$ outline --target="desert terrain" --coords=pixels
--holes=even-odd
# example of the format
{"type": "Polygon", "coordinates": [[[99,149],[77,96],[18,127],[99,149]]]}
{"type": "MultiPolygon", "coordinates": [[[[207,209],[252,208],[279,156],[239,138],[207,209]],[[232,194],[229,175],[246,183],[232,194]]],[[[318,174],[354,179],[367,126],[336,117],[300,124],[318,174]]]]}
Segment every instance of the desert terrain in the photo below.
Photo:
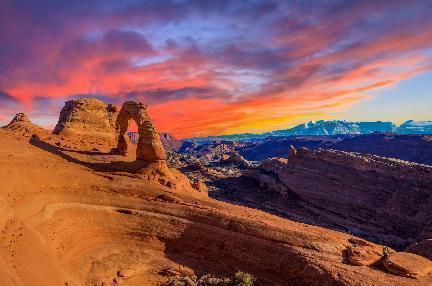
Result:
{"type": "Polygon", "coordinates": [[[119,114],[126,114],[126,121],[136,120],[139,128],[140,140],[137,147],[125,147],[123,154],[114,153],[119,134],[110,131],[115,125],[112,120],[120,111],[97,100],[87,99],[66,104],[71,110],[63,112],[55,135],[37,127],[24,115],[17,116],[11,124],[0,130],[0,203],[2,211],[0,218],[0,285],[166,285],[172,278],[210,273],[217,276],[228,276],[238,271],[250,272],[256,279],[256,285],[432,285],[432,262],[423,256],[393,250],[384,246],[372,243],[348,233],[288,220],[262,211],[219,201],[208,197],[204,187],[166,164],[165,151],[160,143],[160,138],[145,111],[144,105],[131,104],[134,109],[123,106],[119,114]],[[147,154],[153,154],[150,161],[146,161],[147,154]]]}

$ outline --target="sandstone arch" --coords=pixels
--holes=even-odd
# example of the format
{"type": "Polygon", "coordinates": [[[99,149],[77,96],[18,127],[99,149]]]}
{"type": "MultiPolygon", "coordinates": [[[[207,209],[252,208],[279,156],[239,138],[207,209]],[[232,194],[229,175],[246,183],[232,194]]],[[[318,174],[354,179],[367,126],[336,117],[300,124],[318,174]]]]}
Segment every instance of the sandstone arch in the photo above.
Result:
{"type": "Polygon", "coordinates": [[[129,139],[126,133],[131,120],[135,121],[138,127],[138,135],[139,135],[136,153],[136,159],[149,163],[157,163],[162,161],[165,162],[166,158],[166,153],[161,141],[160,136],[147,113],[147,105],[140,103],[131,101],[127,101],[123,105],[117,117],[117,128],[119,132],[117,147],[117,151],[121,154],[125,155],[128,151],[129,143],[128,145],[129,139]]]}

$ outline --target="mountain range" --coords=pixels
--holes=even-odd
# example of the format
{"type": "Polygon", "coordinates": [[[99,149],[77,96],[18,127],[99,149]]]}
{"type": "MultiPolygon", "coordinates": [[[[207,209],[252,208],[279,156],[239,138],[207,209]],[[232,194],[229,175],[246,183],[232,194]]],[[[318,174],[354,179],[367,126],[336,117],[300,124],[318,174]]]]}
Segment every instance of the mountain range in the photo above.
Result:
{"type": "Polygon", "coordinates": [[[253,134],[249,133],[241,134],[214,136],[187,139],[187,141],[192,141],[198,143],[205,143],[210,141],[219,140],[242,141],[257,140],[274,136],[281,137],[279,136],[318,135],[332,135],[351,134],[360,135],[369,134],[377,132],[395,133],[402,134],[432,134],[432,121],[419,121],[409,120],[398,126],[392,122],[385,122],[381,121],[371,122],[354,122],[342,120],[333,120],[329,121],[321,120],[316,121],[310,121],[296,126],[292,128],[268,132],[260,134],[253,134]]]}

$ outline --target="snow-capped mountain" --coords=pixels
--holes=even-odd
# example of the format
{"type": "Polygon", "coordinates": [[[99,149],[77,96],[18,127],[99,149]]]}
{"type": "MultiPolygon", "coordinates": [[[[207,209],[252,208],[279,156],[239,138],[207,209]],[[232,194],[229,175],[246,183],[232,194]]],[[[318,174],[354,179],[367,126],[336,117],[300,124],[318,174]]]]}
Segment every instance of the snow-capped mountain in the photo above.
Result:
{"type": "Polygon", "coordinates": [[[217,140],[242,141],[249,141],[266,140],[266,138],[276,136],[280,137],[289,136],[315,136],[338,135],[343,135],[348,134],[352,135],[371,134],[377,132],[390,132],[404,134],[432,134],[432,121],[415,121],[411,120],[407,121],[398,127],[398,126],[391,122],[376,121],[374,122],[354,122],[342,120],[332,120],[330,121],[321,120],[317,121],[310,121],[296,126],[292,128],[280,130],[259,134],[239,134],[186,139],[188,141],[192,141],[200,144],[217,140]]]}
{"type": "Polygon", "coordinates": [[[328,121],[321,120],[317,121],[310,121],[306,123],[298,125],[292,128],[284,130],[281,130],[265,133],[268,136],[278,136],[301,135],[328,135],[351,134],[368,134],[376,132],[393,132],[397,130],[397,126],[391,122],[383,122],[379,121],[375,122],[352,122],[341,120],[336,120],[328,121]]]}
{"type": "Polygon", "coordinates": [[[402,124],[401,124],[397,130],[397,133],[406,134],[432,134],[432,121],[419,121],[409,120],[402,124]]]}

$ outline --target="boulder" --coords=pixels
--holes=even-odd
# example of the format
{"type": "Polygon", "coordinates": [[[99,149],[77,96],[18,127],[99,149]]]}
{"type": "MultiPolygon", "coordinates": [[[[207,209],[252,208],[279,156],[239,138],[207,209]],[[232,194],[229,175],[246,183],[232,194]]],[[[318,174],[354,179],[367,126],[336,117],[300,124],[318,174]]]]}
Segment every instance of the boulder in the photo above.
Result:
{"type": "Polygon", "coordinates": [[[421,256],[415,254],[404,252],[395,252],[389,254],[384,260],[384,266],[386,270],[393,274],[406,277],[413,278],[419,278],[427,274],[432,272],[432,261],[429,260],[421,256]]]}
{"type": "Polygon", "coordinates": [[[362,239],[354,238],[349,240],[353,244],[347,248],[347,258],[350,263],[354,265],[361,266],[368,266],[376,263],[380,261],[383,255],[382,247],[377,246],[362,239]]]}
{"type": "Polygon", "coordinates": [[[421,241],[420,241],[411,245],[407,247],[405,251],[408,252],[416,254],[424,257],[430,260],[432,260],[432,239],[426,239],[421,241]]]}

